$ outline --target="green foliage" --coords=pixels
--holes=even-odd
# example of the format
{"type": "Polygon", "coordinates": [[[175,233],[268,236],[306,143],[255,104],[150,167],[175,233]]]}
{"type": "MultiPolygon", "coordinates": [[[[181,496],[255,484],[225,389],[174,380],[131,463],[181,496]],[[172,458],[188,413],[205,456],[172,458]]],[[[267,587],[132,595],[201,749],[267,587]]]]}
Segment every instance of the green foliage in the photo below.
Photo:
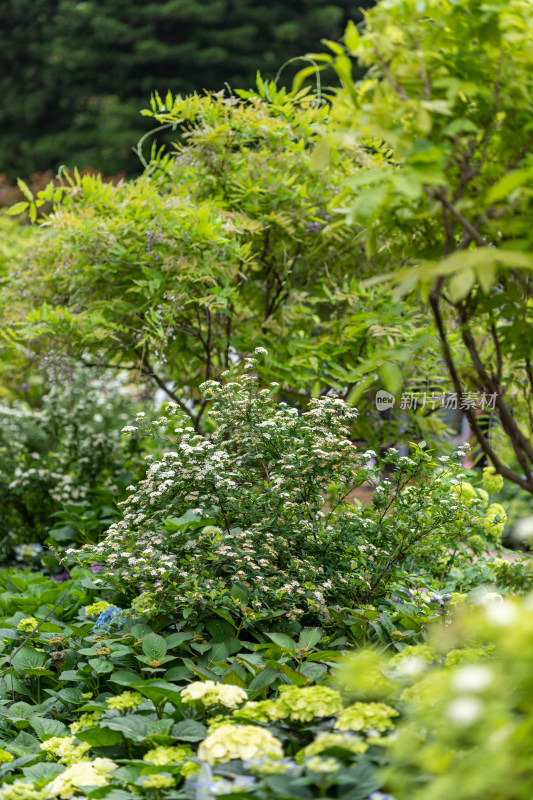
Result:
{"type": "Polygon", "coordinates": [[[533,432],[529,408],[533,389],[531,365],[531,205],[532,187],[531,140],[533,97],[529,77],[532,66],[531,38],[533,19],[531,5],[523,0],[499,0],[486,8],[476,0],[458,3],[453,0],[384,0],[367,15],[361,36],[353,25],[346,31],[345,50],[336,46],[324,62],[333,64],[344,85],[334,100],[330,141],[358,142],[372,156],[367,168],[356,168],[347,182],[343,207],[348,223],[357,226],[373,266],[369,271],[376,281],[391,280],[399,297],[419,288],[422,299],[429,302],[439,335],[444,363],[457,393],[472,389],[496,396],[495,413],[520,466],[512,469],[479,425],[473,408],[465,411],[471,427],[499,473],[532,492],[533,432]],[[350,55],[368,71],[360,82],[352,80],[350,55]],[[457,353],[448,335],[459,328],[463,347],[457,353]]]}
{"type": "Polygon", "coordinates": [[[223,0],[145,3],[140,0],[87,0],[81,4],[72,0],[13,0],[4,10],[0,42],[4,66],[0,80],[0,90],[3,100],[0,116],[2,139],[0,170],[16,177],[63,164],[94,167],[113,174],[120,170],[138,171],[139,164],[130,147],[147,129],[138,117],[138,107],[152,90],[180,92],[222,89],[226,81],[237,89],[252,86],[258,67],[272,78],[285,61],[318,46],[321,37],[338,38],[348,17],[372,4],[369,0],[327,2],[294,0],[289,7],[281,2],[230,2],[223,0]]]}
{"type": "MultiPolygon", "coordinates": [[[[20,544],[31,542],[52,544],[61,548],[67,543],[82,543],[95,540],[117,515],[116,501],[134,475],[143,473],[143,466],[138,443],[123,443],[117,428],[117,419],[127,420],[134,409],[133,391],[120,376],[75,374],[51,364],[52,384],[38,409],[21,402],[0,406],[1,429],[0,436],[0,525],[4,536],[2,544],[4,553],[15,552],[17,558],[25,559],[20,544]]],[[[27,385],[26,396],[31,395],[32,386],[27,385]]]]}
{"type": "Polygon", "coordinates": [[[123,431],[134,435],[166,430],[169,449],[152,462],[145,477],[122,504],[123,519],[112,525],[102,543],[85,546],[75,554],[82,563],[96,562],[105,566],[102,585],[128,587],[132,594],[140,593],[136,606],[150,615],[163,612],[193,620],[217,613],[238,629],[281,616],[332,625],[332,608],[351,607],[383,598],[407,568],[413,572],[435,568],[445,576],[453,560],[447,551],[469,534],[498,523],[485,517],[479,497],[473,502],[457,491],[460,456],[434,458],[415,445],[409,458],[391,449],[381,463],[392,468],[391,481],[379,483],[379,469],[368,465],[374,451],[358,452],[348,437],[350,424],[357,412],[336,398],[313,399],[304,414],[274,399],[275,389],[258,389],[253,370],[257,359],[249,358],[228,383],[207,382],[203,387],[205,398],[213,398],[211,418],[218,426],[208,439],[196,434],[176,406],[169,405],[166,415],[147,427],[142,413],[123,431]],[[371,506],[357,507],[345,499],[366,479],[376,487],[371,506]]]}
{"type": "MultiPolygon", "coordinates": [[[[216,378],[232,363],[264,344],[273,354],[263,369],[264,378],[277,381],[301,402],[330,390],[361,406],[363,394],[379,381],[398,392],[402,377],[415,373],[418,352],[433,358],[426,316],[417,308],[391,302],[390,293],[362,288],[359,274],[364,252],[354,254],[352,233],[325,213],[326,203],[337,203],[351,160],[359,161],[359,151],[344,148],[327,171],[316,170],[311,154],[328,109],[305,91],[291,94],[259,79],[257,93],[239,92],[239,98],[220,95],[154,98],[151,113],[159,123],[181,126],[182,140],[174,154],[155,155],[142,178],[114,186],[90,175],[65,178],[65,198],[45,224],[41,245],[28,253],[22,274],[11,273],[2,304],[13,343],[25,344],[36,359],[52,342],[55,350],[68,350],[83,362],[135,368],[136,374],[153,381],[190,413],[198,429],[205,408],[198,389],[203,380],[216,378]]],[[[373,443],[378,416],[373,403],[359,421],[361,437],[373,443]]],[[[392,442],[398,434],[398,425],[390,423],[384,435],[392,442]]]]}
{"type": "MultiPolygon", "coordinates": [[[[532,736],[531,687],[532,634],[530,601],[516,602],[487,597],[481,607],[462,614],[445,636],[435,637],[431,643],[432,652],[428,662],[416,649],[388,662],[373,661],[375,671],[383,670],[382,696],[403,710],[404,718],[390,752],[391,760],[386,786],[397,797],[411,797],[415,800],[439,800],[452,795],[460,800],[505,797],[511,800],[526,798],[531,795],[533,784],[528,764],[532,736]]],[[[372,689],[365,689],[357,674],[358,662],[357,658],[347,676],[353,691],[373,696],[372,689]]]]}

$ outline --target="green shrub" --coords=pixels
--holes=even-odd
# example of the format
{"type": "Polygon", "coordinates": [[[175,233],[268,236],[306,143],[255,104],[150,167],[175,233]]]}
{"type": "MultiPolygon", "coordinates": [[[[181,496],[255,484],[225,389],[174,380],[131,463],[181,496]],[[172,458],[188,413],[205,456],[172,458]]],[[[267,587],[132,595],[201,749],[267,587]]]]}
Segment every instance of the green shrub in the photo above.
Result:
{"type": "MultiPolygon", "coordinates": [[[[39,408],[32,408],[21,402],[0,406],[0,526],[8,552],[19,545],[30,542],[56,545],[97,540],[99,534],[117,516],[116,503],[128,482],[143,468],[137,442],[122,442],[117,424],[121,417],[125,421],[134,409],[134,389],[120,377],[103,374],[99,376],[72,374],[68,370],[55,374],[52,369],[52,383],[39,408]]],[[[21,562],[32,553],[24,549],[15,552],[21,562]]]]}
{"type": "Polygon", "coordinates": [[[357,412],[333,396],[312,400],[304,413],[275,400],[276,385],[260,390],[252,373],[256,360],[246,359],[243,372],[223,385],[213,381],[203,385],[204,397],[212,400],[211,420],[218,426],[209,437],[198,436],[175,406],[168,406],[167,415],[149,425],[141,414],[124,431],[132,435],[167,432],[169,450],[151,460],[146,479],[135,485],[122,505],[123,519],[112,525],[102,543],[85,546],[75,554],[82,563],[96,562],[107,568],[99,579],[105,585],[129,589],[137,610],[195,619],[214,612],[245,625],[279,617],[332,624],[331,610],[371,603],[386,596],[406,570],[414,574],[431,571],[436,555],[449,563],[448,548],[480,529],[484,521],[481,499],[464,499],[458,491],[459,455],[437,459],[414,445],[409,458],[392,449],[382,462],[392,468],[392,480],[379,482],[379,469],[368,464],[376,453],[358,451],[348,437],[349,427],[357,412]],[[367,480],[377,485],[371,506],[358,507],[346,500],[352,489],[367,480]]]}

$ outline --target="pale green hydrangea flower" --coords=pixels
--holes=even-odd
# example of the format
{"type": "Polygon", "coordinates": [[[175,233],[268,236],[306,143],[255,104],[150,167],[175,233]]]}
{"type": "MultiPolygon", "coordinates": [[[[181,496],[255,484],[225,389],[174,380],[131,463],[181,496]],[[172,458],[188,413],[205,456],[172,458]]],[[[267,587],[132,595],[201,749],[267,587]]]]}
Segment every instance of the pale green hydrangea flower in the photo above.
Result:
{"type": "Polygon", "coordinates": [[[497,503],[492,503],[487,510],[485,526],[485,534],[487,538],[495,542],[501,538],[507,519],[507,515],[505,510],[501,504],[497,503]],[[499,522],[495,522],[496,517],[500,517],[499,522]]]}
{"type": "Polygon", "coordinates": [[[483,469],[483,483],[484,487],[489,494],[498,493],[503,488],[503,478],[500,474],[495,474],[495,468],[492,466],[488,466],[483,469]]]}
{"type": "Polygon", "coordinates": [[[488,492],[483,489],[478,487],[477,492],[482,501],[482,507],[485,508],[488,506],[489,498],[488,492]]]}
{"type": "Polygon", "coordinates": [[[120,711],[130,710],[134,709],[143,702],[143,698],[141,694],[129,691],[124,691],[119,695],[106,699],[106,702],[109,708],[120,711]]]}
{"type": "Polygon", "coordinates": [[[24,781],[16,781],[12,784],[2,784],[0,791],[0,796],[1,800],[45,800],[48,796],[44,791],[35,789],[33,785],[24,781]]]}
{"type": "Polygon", "coordinates": [[[264,700],[260,701],[248,701],[239,709],[234,712],[233,717],[237,719],[250,720],[254,720],[258,722],[269,722],[277,718],[276,713],[276,701],[270,700],[264,700]]]}
{"type": "Polygon", "coordinates": [[[180,692],[182,700],[186,703],[190,703],[198,701],[205,706],[209,706],[218,704],[230,708],[235,708],[247,700],[248,696],[245,690],[235,685],[217,683],[208,679],[207,681],[197,681],[192,683],[180,692]]]}
{"type": "Polygon", "coordinates": [[[398,712],[393,708],[383,703],[369,702],[371,703],[357,702],[344,710],[339,716],[335,724],[335,729],[343,731],[349,730],[356,731],[361,731],[373,730],[383,731],[394,727],[391,718],[398,716],[398,712]]]}
{"type": "Polygon", "coordinates": [[[421,660],[425,664],[430,664],[435,661],[437,657],[433,648],[427,645],[408,645],[400,652],[394,655],[390,660],[389,665],[396,666],[409,658],[416,658],[421,660]]]}
{"type": "Polygon", "coordinates": [[[192,761],[187,761],[180,766],[180,774],[185,778],[191,777],[193,775],[198,773],[200,766],[196,763],[192,761]]]}
{"type": "Polygon", "coordinates": [[[98,615],[111,606],[111,604],[105,601],[98,601],[84,608],[85,611],[88,616],[94,616],[98,615]]]}
{"type": "Polygon", "coordinates": [[[144,780],[142,784],[143,788],[147,788],[158,789],[169,788],[174,785],[175,781],[172,777],[159,774],[152,774],[144,780]]]}
{"type": "Polygon", "coordinates": [[[258,759],[250,759],[245,762],[245,767],[252,773],[258,775],[270,775],[294,773],[300,771],[299,765],[293,760],[289,758],[272,758],[263,757],[258,759]]]}
{"type": "Polygon", "coordinates": [[[319,774],[329,774],[337,772],[341,766],[341,763],[336,759],[331,757],[327,758],[323,758],[316,756],[307,761],[306,764],[307,768],[312,771],[319,774]]]}
{"type": "Polygon", "coordinates": [[[14,760],[14,756],[10,753],[4,749],[0,749],[0,764],[4,763],[8,763],[14,760]]]}
{"type": "Polygon", "coordinates": [[[39,622],[35,617],[28,617],[28,618],[21,619],[17,625],[17,629],[23,632],[30,633],[38,626],[39,622]]]}
{"type": "Polygon", "coordinates": [[[281,742],[267,730],[253,725],[235,725],[229,724],[218,728],[201,743],[198,750],[198,757],[212,765],[221,764],[236,758],[241,760],[258,758],[262,756],[283,757],[283,748],[281,742]]]}
{"type": "Polygon", "coordinates": [[[466,481],[460,481],[458,485],[455,488],[455,493],[465,502],[470,502],[478,499],[476,491],[472,484],[466,481]]]}
{"type": "Polygon", "coordinates": [[[311,756],[318,755],[330,748],[338,747],[350,751],[355,754],[363,754],[368,748],[368,744],[360,738],[346,734],[323,732],[318,735],[316,739],[307,746],[301,753],[304,756],[311,756]]]}
{"type": "Polygon", "coordinates": [[[108,784],[109,779],[108,774],[119,766],[108,758],[97,758],[93,761],[82,762],[68,766],[66,770],[45,786],[47,798],[59,797],[64,798],[70,798],[76,789],[82,786],[104,786],[108,784]]]}
{"type": "Polygon", "coordinates": [[[343,706],[340,692],[325,686],[319,685],[310,687],[280,686],[280,697],[274,701],[275,709],[275,716],[271,719],[289,719],[293,721],[309,722],[318,717],[326,717],[338,715],[342,710],[343,706]]]}
{"type": "Polygon", "coordinates": [[[87,743],[83,742],[75,744],[76,740],[74,736],[70,737],[52,737],[40,743],[40,748],[47,753],[47,760],[56,760],[68,766],[75,763],[83,761],[88,761],[88,759],[84,758],[91,745],[87,743]]]}
{"type": "Polygon", "coordinates": [[[179,746],[158,746],[150,750],[143,755],[143,760],[152,764],[160,766],[172,763],[179,763],[192,756],[193,752],[191,747],[187,745],[181,745],[179,746]]]}
{"type": "Polygon", "coordinates": [[[69,727],[72,733],[75,734],[81,729],[86,728],[93,727],[98,724],[102,711],[98,710],[91,713],[85,713],[80,716],[79,720],[70,724],[69,727]]]}

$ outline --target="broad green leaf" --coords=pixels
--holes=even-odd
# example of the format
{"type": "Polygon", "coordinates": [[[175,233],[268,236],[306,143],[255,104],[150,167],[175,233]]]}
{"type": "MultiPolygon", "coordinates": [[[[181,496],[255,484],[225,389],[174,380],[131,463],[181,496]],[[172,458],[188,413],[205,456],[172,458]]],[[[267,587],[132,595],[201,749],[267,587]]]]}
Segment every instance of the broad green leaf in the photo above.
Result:
{"type": "Polygon", "coordinates": [[[167,649],[164,638],[153,632],[143,638],[142,645],[142,649],[145,656],[152,661],[160,661],[166,655],[167,649]]]}
{"type": "Polygon", "coordinates": [[[533,179],[533,171],[530,167],[511,171],[505,174],[488,192],[486,198],[486,202],[490,205],[503,199],[506,199],[511,192],[522,186],[530,183],[533,179]]]}
{"type": "Polygon", "coordinates": [[[290,637],[285,634],[276,632],[270,633],[267,632],[266,635],[272,641],[282,649],[287,652],[293,653],[297,650],[297,645],[290,637]]]}
{"type": "Polygon", "coordinates": [[[193,720],[184,720],[177,723],[172,727],[171,732],[174,737],[182,741],[193,742],[202,741],[207,735],[207,729],[203,724],[193,720]]]}
{"type": "Polygon", "coordinates": [[[457,302],[465,298],[471,290],[475,281],[475,274],[474,270],[470,268],[467,268],[462,271],[455,274],[453,276],[450,280],[448,290],[452,302],[457,302]]]}
{"type": "Polygon", "coordinates": [[[21,179],[19,177],[17,180],[17,185],[24,195],[29,201],[33,201],[33,195],[26,183],[21,179]]]}
{"type": "Polygon", "coordinates": [[[43,741],[51,737],[60,736],[68,736],[70,733],[66,725],[58,720],[35,716],[30,720],[30,724],[40,740],[43,741]]]}
{"type": "Polygon", "coordinates": [[[271,685],[279,678],[279,674],[276,670],[267,667],[257,673],[247,687],[247,692],[255,692],[260,691],[271,685]]]}
{"type": "Polygon", "coordinates": [[[109,680],[120,685],[130,686],[141,681],[142,679],[141,675],[130,670],[119,670],[114,672],[108,679],[109,680]]]}
{"type": "Polygon", "coordinates": [[[299,636],[298,646],[309,649],[313,647],[319,643],[324,634],[323,630],[319,628],[307,628],[302,630],[299,636]]]}
{"type": "Polygon", "coordinates": [[[128,714],[127,716],[119,718],[108,719],[100,721],[100,726],[105,727],[113,731],[117,731],[123,734],[127,738],[139,743],[146,740],[148,728],[150,721],[147,717],[133,714],[128,714]]]}
{"type": "Polygon", "coordinates": [[[24,672],[29,669],[34,669],[43,665],[45,660],[44,653],[38,651],[33,648],[24,646],[15,656],[12,661],[14,667],[19,673],[24,672]]]}
{"type": "Polygon", "coordinates": [[[394,395],[398,393],[401,388],[403,382],[403,378],[401,368],[396,364],[392,362],[386,362],[379,368],[379,374],[387,391],[394,395]]]}
{"type": "Polygon", "coordinates": [[[344,42],[347,48],[352,51],[356,51],[358,49],[360,41],[360,37],[357,29],[353,21],[350,20],[347,25],[344,35],[344,42]]]}
{"type": "Polygon", "coordinates": [[[41,762],[27,767],[23,767],[22,772],[25,778],[34,783],[42,780],[48,782],[59,775],[65,770],[65,766],[55,763],[41,762]]]}
{"type": "Polygon", "coordinates": [[[14,204],[6,209],[5,213],[11,216],[17,215],[25,211],[28,207],[30,203],[23,201],[14,204]]]}
{"type": "Polygon", "coordinates": [[[153,679],[148,679],[141,682],[133,684],[129,684],[132,688],[149,698],[156,705],[165,700],[169,701],[178,708],[183,705],[180,693],[180,688],[172,685],[163,680],[153,679]]]}
{"type": "Polygon", "coordinates": [[[93,727],[81,730],[76,733],[76,738],[89,744],[93,747],[107,747],[116,745],[122,743],[122,737],[119,731],[101,726],[93,727]]]}

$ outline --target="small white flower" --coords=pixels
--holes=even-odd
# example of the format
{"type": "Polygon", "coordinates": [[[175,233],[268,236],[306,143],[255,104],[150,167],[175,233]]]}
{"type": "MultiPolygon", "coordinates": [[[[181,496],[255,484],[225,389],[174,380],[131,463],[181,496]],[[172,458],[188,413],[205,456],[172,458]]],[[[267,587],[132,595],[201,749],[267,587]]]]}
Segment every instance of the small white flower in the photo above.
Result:
{"type": "Polygon", "coordinates": [[[473,724],[478,718],[482,710],[482,704],[479,699],[472,697],[467,696],[456,699],[447,706],[446,713],[449,719],[457,725],[466,726],[473,724]]]}
{"type": "Polygon", "coordinates": [[[481,691],[487,687],[492,682],[493,676],[491,669],[485,665],[473,664],[458,669],[452,678],[452,686],[457,690],[462,692],[481,691]]]}

